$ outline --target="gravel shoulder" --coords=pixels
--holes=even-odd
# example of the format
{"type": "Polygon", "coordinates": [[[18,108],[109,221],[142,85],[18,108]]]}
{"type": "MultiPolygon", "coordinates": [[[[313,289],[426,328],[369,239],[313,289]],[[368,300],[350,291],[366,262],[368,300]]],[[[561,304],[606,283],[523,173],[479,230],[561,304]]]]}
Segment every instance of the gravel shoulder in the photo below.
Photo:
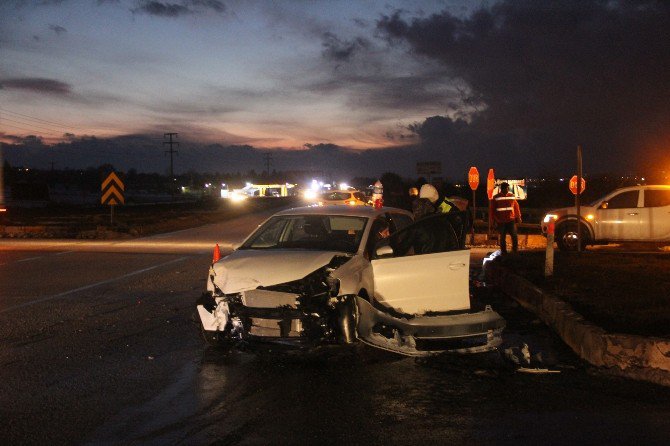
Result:
{"type": "Polygon", "coordinates": [[[544,278],[544,251],[526,251],[515,255],[509,255],[499,260],[505,266],[531,282],[543,290],[567,302],[587,320],[601,327],[608,332],[670,338],[670,253],[642,253],[587,251],[579,254],[573,253],[555,252],[554,277],[544,278]]]}

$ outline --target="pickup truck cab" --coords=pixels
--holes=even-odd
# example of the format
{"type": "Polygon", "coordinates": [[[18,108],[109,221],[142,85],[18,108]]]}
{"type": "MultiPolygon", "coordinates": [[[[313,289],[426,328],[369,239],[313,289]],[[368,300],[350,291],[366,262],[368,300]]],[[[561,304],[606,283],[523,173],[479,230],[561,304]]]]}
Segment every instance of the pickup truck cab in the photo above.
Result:
{"type": "Polygon", "coordinates": [[[542,232],[546,235],[549,223],[553,221],[555,225],[555,239],[560,250],[575,250],[577,246],[577,231],[579,227],[583,246],[613,242],[670,242],[670,185],[645,185],[617,189],[593,202],[582,206],[579,220],[574,206],[552,210],[546,214],[542,222],[542,232]]]}

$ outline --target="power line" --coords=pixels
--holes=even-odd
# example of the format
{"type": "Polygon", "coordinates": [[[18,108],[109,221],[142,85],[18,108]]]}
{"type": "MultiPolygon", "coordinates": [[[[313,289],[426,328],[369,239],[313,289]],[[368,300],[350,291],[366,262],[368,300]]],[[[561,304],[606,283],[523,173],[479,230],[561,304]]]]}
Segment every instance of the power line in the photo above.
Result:
{"type": "Polygon", "coordinates": [[[83,130],[88,130],[86,129],[52,121],[46,120],[15,112],[2,108],[0,108],[0,111],[3,112],[37,121],[44,123],[55,125],[64,128],[69,128],[83,130]]]}
{"type": "Polygon", "coordinates": [[[173,184],[174,178],[173,159],[173,155],[178,153],[178,151],[173,150],[173,144],[179,146],[179,142],[173,141],[173,137],[178,139],[178,133],[164,133],[164,138],[167,137],[169,138],[169,141],[164,141],[163,144],[167,144],[171,147],[169,150],[164,152],[170,154],[170,189],[172,198],[174,199],[174,189],[173,184]]]}
{"type": "Polygon", "coordinates": [[[17,120],[12,119],[5,117],[1,119],[3,120],[1,121],[7,121],[25,125],[29,126],[36,129],[42,130],[43,131],[54,132],[58,131],[51,128],[39,126],[38,126],[30,122],[28,122],[17,120]]]}

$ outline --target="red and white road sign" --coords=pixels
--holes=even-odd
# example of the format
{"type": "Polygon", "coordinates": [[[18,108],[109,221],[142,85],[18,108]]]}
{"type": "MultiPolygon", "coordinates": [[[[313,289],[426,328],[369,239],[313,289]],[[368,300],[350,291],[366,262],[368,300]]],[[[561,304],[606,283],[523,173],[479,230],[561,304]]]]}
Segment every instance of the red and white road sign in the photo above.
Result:
{"type": "MultiPolygon", "coordinates": [[[[569,181],[569,188],[571,192],[575,195],[577,194],[577,175],[573,175],[569,181]]],[[[584,178],[582,176],[581,181],[581,187],[580,194],[584,192],[586,186],[586,182],[584,178]]]]}
{"type": "Polygon", "coordinates": [[[487,181],[487,190],[488,198],[490,201],[493,197],[493,193],[495,186],[494,168],[490,168],[488,172],[487,181]]]}
{"type": "Polygon", "coordinates": [[[471,167],[468,173],[468,179],[469,185],[470,187],[473,191],[477,189],[479,185],[479,173],[476,167],[471,167]]]}

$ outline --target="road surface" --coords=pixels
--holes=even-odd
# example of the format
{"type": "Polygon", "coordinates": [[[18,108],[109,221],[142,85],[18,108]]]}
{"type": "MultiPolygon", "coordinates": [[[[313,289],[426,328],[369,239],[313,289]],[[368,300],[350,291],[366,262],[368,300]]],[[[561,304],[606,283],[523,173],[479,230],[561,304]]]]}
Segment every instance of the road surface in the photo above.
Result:
{"type": "MultiPolygon", "coordinates": [[[[0,241],[0,421],[0,444],[189,444],[255,445],[268,444],[520,444],[613,443],[666,444],[670,425],[670,390],[661,387],[605,376],[580,362],[545,326],[504,296],[483,288],[474,289],[476,301],[491,304],[509,321],[502,350],[497,353],[467,357],[446,357],[419,361],[362,347],[332,349],[305,356],[256,356],[245,351],[226,355],[205,346],[192,319],[195,299],[202,293],[214,243],[228,250],[268,215],[259,214],[185,231],[136,240],[96,242],[0,241]],[[521,372],[511,357],[519,354],[526,343],[539,366],[560,373],[530,374],[521,372]]],[[[473,250],[474,263],[487,251],[473,250]]]]}

